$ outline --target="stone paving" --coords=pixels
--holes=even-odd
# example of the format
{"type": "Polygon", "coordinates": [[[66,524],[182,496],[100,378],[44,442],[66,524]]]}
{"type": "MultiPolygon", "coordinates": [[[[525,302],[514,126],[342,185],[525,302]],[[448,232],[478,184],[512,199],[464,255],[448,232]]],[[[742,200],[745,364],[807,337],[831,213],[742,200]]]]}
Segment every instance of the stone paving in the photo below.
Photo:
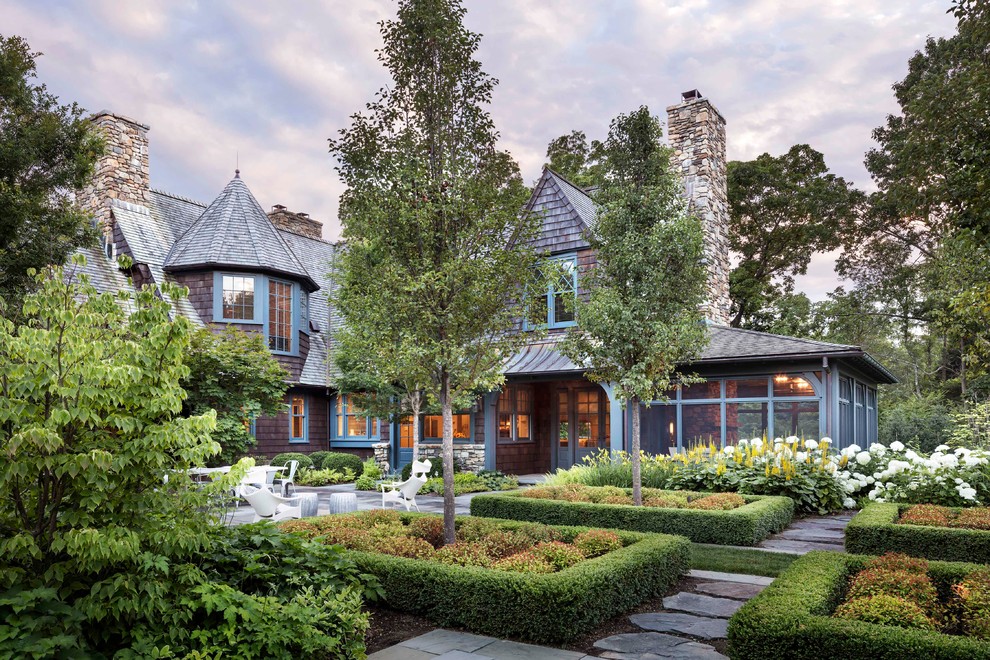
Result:
{"type": "Polygon", "coordinates": [[[761,542],[757,547],[762,550],[802,555],[813,550],[822,550],[844,552],[844,530],[854,514],[849,512],[835,515],[803,518],[794,522],[783,531],[761,542]]]}

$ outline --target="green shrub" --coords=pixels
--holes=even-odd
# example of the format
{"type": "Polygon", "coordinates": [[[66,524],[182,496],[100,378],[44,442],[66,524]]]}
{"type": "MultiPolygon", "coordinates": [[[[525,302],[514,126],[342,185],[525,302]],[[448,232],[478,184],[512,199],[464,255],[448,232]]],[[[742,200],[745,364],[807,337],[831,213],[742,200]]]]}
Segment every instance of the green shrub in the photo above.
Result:
{"type": "Polygon", "coordinates": [[[348,469],[356,476],[362,476],[365,463],[357,455],[341,452],[327,452],[322,461],[321,466],[325,469],[330,469],[340,471],[348,469]]]}
{"type": "Polygon", "coordinates": [[[556,541],[551,541],[547,542],[542,542],[533,547],[532,552],[534,555],[541,558],[550,564],[554,570],[562,570],[576,564],[585,558],[581,550],[572,545],[556,541]]]}
{"type": "Polygon", "coordinates": [[[443,518],[436,516],[427,516],[412,520],[409,525],[409,531],[410,535],[422,539],[431,544],[434,548],[438,548],[443,545],[444,537],[444,531],[443,518]]]}
{"type": "Polygon", "coordinates": [[[287,465],[289,461],[294,460],[298,461],[298,469],[309,469],[313,467],[313,462],[310,457],[304,454],[293,452],[289,452],[280,454],[279,454],[272,458],[271,465],[276,466],[283,466],[287,465]]]}
{"type": "Polygon", "coordinates": [[[911,506],[888,503],[874,503],[867,506],[854,517],[845,530],[845,549],[852,553],[880,555],[890,552],[900,552],[911,556],[935,560],[990,563],[990,530],[964,529],[951,527],[898,524],[902,513],[911,506]]]}
{"type": "Polygon", "coordinates": [[[294,480],[297,485],[314,487],[330,485],[349,482],[354,480],[354,476],[352,472],[348,471],[342,472],[330,469],[308,469],[299,472],[294,480]]]}
{"type": "MultiPolygon", "coordinates": [[[[427,479],[440,478],[443,476],[442,463],[439,458],[431,459],[431,469],[426,473],[427,479]]],[[[402,467],[401,474],[401,480],[406,480],[411,477],[412,463],[411,462],[402,467]]],[[[455,458],[455,473],[462,471],[459,464],[455,458]]]]}
{"type": "Polygon", "coordinates": [[[958,600],[960,612],[960,620],[966,634],[983,639],[990,639],[990,569],[984,568],[969,574],[963,581],[953,587],[954,594],[958,600]]]}
{"type": "MultiPolygon", "coordinates": [[[[558,572],[542,575],[416,561],[367,552],[348,552],[363,571],[378,577],[384,587],[386,605],[395,610],[422,614],[438,626],[458,626],[477,633],[499,637],[516,637],[539,643],[552,643],[567,641],[647,600],[662,596],[687,571],[690,545],[685,539],[666,535],[619,532],[625,547],[558,572]]],[[[588,528],[558,527],[552,531],[563,541],[571,541],[588,528]]],[[[527,526],[519,522],[485,520],[486,524],[505,531],[516,532],[527,526]]],[[[457,524],[459,533],[471,519],[458,518],[457,524]]],[[[413,520],[420,514],[402,514],[403,519],[413,520]]]]}
{"type": "MultiPolygon", "coordinates": [[[[754,660],[768,658],[785,658],[797,660],[820,660],[824,658],[841,658],[851,660],[983,660],[990,658],[990,644],[971,638],[942,634],[934,631],[888,626],[839,618],[831,616],[842,598],[849,576],[864,568],[870,557],[815,551],[797,559],[759,595],[748,602],[731,618],[729,625],[729,655],[735,660],[754,660]]],[[[972,564],[930,562],[929,575],[941,594],[947,594],[951,585],[957,583],[980,567],[972,564]]]]}
{"type": "Polygon", "coordinates": [[[596,557],[618,549],[622,547],[622,541],[618,535],[613,532],[605,530],[589,530],[578,535],[574,538],[573,543],[577,548],[583,552],[586,557],[596,557]]]}
{"type": "Polygon", "coordinates": [[[380,468],[373,458],[368,458],[362,464],[362,472],[355,482],[355,488],[358,490],[378,490],[378,483],[382,478],[382,472],[380,468]]]}
{"type": "Polygon", "coordinates": [[[320,451],[316,451],[309,454],[308,455],[313,464],[313,469],[324,469],[323,462],[326,456],[332,452],[321,450],[320,451]]]}
{"type": "Polygon", "coordinates": [[[427,559],[433,557],[436,551],[433,545],[423,539],[409,536],[395,536],[383,538],[379,541],[376,547],[377,552],[394,556],[416,559],[427,559]]]}
{"type": "Polygon", "coordinates": [[[492,564],[491,558],[487,553],[484,546],[478,542],[456,542],[437,549],[435,557],[437,562],[461,566],[473,566],[486,567],[492,564]]]}
{"type": "Polygon", "coordinates": [[[922,610],[927,617],[937,614],[939,607],[938,595],[928,575],[880,568],[862,570],[851,579],[847,595],[849,601],[869,597],[883,595],[895,597],[911,602],[922,610]]]}
{"type": "MultiPolygon", "coordinates": [[[[551,525],[574,525],[682,535],[696,542],[729,545],[755,545],[770,535],[785,528],[793,518],[794,504],[790,498],[780,497],[740,496],[746,501],[745,505],[728,511],[645,507],[527,498],[525,489],[521,494],[480,495],[473,498],[469,507],[473,516],[533,521],[551,525]]],[[[684,493],[671,493],[676,497],[683,497],[684,493]]],[[[661,497],[653,492],[652,497],[661,497]]]]}
{"type": "Polygon", "coordinates": [[[930,453],[939,445],[948,444],[953,424],[953,406],[937,395],[930,395],[922,398],[910,397],[896,402],[887,402],[880,408],[878,441],[887,446],[896,441],[911,447],[922,453],[930,453]]]}
{"type": "Polygon", "coordinates": [[[497,570],[534,574],[546,574],[554,572],[554,567],[546,558],[532,551],[524,551],[504,558],[494,563],[492,567],[497,570]]]}
{"type": "Polygon", "coordinates": [[[863,596],[852,599],[838,607],[835,613],[835,617],[882,625],[930,630],[934,630],[934,624],[917,604],[902,597],[898,597],[885,594],[879,594],[871,596],[863,596]]]}
{"type": "Polygon", "coordinates": [[[889,552],[874,558],[866,562],[866,569],[873,569],[890,571],[905,572],[910,574],[927,575],[929,566],[929,562],[923,559],[913,558],[906,554],[894,552],[889,552]]]}
{"type": "Polygon", "coordinates": [[[931,526],[949,526],[950,520],[954,517],[951,509],[942,506],[926,504],[912,506],[904,511],[897,522],[902,524],[926,525],[931,526]]]}
{"type": "Polygon", "coordinates": [[[522,552],[532,547],[532,543],[529,538],[521,534],[496,530],[484,537],[480,542],[488,555],[497,560],[522,552]]]}

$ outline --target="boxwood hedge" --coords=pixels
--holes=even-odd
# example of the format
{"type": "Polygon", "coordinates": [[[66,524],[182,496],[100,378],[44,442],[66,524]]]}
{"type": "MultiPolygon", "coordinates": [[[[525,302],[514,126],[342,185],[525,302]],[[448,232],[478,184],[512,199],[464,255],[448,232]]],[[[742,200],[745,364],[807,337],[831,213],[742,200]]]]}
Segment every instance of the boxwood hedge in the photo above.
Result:
{"type": "MultiPolygon", "coordinates": [[[[798,660],[820,660],[824,658],[842,658],[848,660],[967,660],[990,659],[990,643],[967,637],[832,618],[831,614],[842,599],[849,576],[861,569],[869,557],[816,551],[799,558],[759,595],[742,607],[730,620],[728,631],[730,656],[735,660],[786,658],[798,660]]],[[[943,598],[948,596],[949,586],[981,566],[974,564],[931,562],[929,573],[943,598]]]]}
{"type": "Polygon", "coordinates": [[[900,552],[913,556],[934,560],[990,563],[990,531],[930,526],[896,524],[901,514],[910,504],[874,503],[868,505],[852,519],[845,531],[845,546],[848,552],[878,555],[893,551],[900,552]]]}
{"type": "MultiPolygon", "coordinates": [[[[366,552],[348,551],[348,555],[365,572],[376,576],[384,588],[386,605],[396,610],[422,614],[440,626],[459,626],[478,633],[501,637],[518,637],[536,642],[557,643],[570,640],[601,622],[627,611],[644,601],[661,596],[688,570],[690,545],[684,538],[629,532],[617,532],[626,545],[622,548],[555,573],[539,575],[451,565],[366,552]]],[[[557,527],[568,542],[588,527],[557,527]]],[[[516,529],[526,524],[513,521],[497,521],[502,529],[516,529]]],[[[427,514],[402,514],[406,520],[427,514]]]]}
{"type": "Polygon", "coordinates": [[[472,515],[497,518],[532,521],[553,525],[577,525],[645,532],[681,535],[697,543],[748,546],[755,545],[773,533],[781,531],[791,522],[794,512],[794,502],[790,497],[742,495],[748,504],[732,510],[702,510],[587,503],[522,497],[521,493],[480,495],[472,499],[470,509],[472,515]]]}

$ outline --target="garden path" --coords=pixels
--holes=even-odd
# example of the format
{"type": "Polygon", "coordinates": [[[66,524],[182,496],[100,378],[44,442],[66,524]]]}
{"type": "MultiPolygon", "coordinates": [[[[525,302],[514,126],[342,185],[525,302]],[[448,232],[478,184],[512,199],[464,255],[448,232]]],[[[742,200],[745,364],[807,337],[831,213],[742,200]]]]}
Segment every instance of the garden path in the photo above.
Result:
{"type": "Polygon", "coordinates": [[[760,543],[756,548],[770,551],[802,555],[813,550],[825,550],[839,552],[844,552],[844,542],[845,528],[856,512],[844,512],[837,514],[822,516],[810,516],[793,521],[784,531],[774,535],[760,543]]]}

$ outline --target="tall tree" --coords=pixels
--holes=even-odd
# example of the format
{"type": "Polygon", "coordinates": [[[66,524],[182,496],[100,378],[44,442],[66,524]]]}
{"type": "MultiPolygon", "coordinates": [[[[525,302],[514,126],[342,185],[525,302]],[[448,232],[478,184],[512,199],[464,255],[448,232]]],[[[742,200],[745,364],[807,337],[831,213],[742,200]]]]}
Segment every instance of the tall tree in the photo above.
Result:
{"type": "Polygon", "coordinates": [[[425,392],[440,405],[443,424],[444,511],[446,543],[454,541],[453,458],[453,409],[479,390],[493,389],[503,381],[501,367],[525,338],[510,332],[520,312],[526,286],[536,270],[537,257],[530,246],[538,231],[538,218],[520,211],[527,195],[515,161],[497,148],[498,134],[486,109],[497,81],[484,73],[474,55],[481,37],[463,26],[465,10],[457,0],[400,0],[397,19],[381,23],[384,46],[378,53],[394,84],[381,90],[364,115],[359,113],[329,146],[339,162],[338,172],[348,187],[341,200],[341,216],[346,247],[337,263],[340,284],[337,304],[346,324],[361,326],[360,311],[376,304],[388,310],[407,333],[407,345],[416,345],[416,370],[428,375],[425,392]]]}
{"type": "Polygon", "coordinates": [[[785,154],[776,157],[766,153],[749,162],[733,161],[728,165],[728,191],[730,207],[730,246],[740,257],[740,262],[730,275],[730,292],[734,315],[731,321],[732,327],[749,327],[754,317],[761,315],[774,299],[793,291],[794,276],[806,273],[811,256],[838,247],[841,228],[852,222],[863,196],[842,178],[830,173],[821,154],[807,145],[795,145],[785,154]]]}
{"type": "MultiPolygon", "coordinates": [[[[591,272],[588,297],[576,303],[576,326],[560,345],[560,350],[577,363],[588,365],[587,377],[594,382],[613,383],[614,393],[632,413],[631,449],[634,503],[642,504],[640,469],[640,404],[664,398],[681,365],[696,359],[708,339],[701,309],[705,293],[706,272],[703,263],[703,231],[699,220],[688,212],[682,182],[672,169],[670,150],[661,144],[661,122],[645,106],[613,120],[603,148],[604,176],[595,198],[599,210],[588,240],[597,257],[597,265],[591,272]]],[[[690,376],[682,374],[682,382],[691,382],[690,376]]]]}
{"type": "Polygon", "coordinates": [[[11,313],[19,311],[21,297],[36,285],[28,270],[64,263],[71,251],[96,237],[85,214],[75,205],[73,194],[87,183],[102,148],[101,140],[91,132],[82,110],[75,104],[64,105],[42,85],[35,83],[37,53],[20,37],[0,36],[0,299],[5,300],[11,313]]]}
{"type": "Polygon", "coordinates": [[[586,188],[597,184],[602,174],[601,152],[603,144],[595,139],[589,145],[584,131],[574,130],[569,134],[560,136],[552,140],[548,145],[546,155],[548,161],[545,165],[563,176],[576,185],[586,188]]]}

